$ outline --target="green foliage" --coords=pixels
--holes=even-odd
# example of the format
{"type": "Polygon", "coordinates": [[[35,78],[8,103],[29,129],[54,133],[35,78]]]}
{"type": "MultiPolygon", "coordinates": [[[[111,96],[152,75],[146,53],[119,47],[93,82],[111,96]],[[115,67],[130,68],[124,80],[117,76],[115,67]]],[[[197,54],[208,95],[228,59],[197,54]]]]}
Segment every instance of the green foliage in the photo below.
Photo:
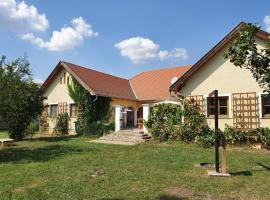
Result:
{"type": "Polygon", "coordinates": [[[114,124],[112,123],[108,123],[100,121],[96,122],[93,122],[87,126],[89,127],[89,132],[92,134],[100,136],[107,134],[108,134],[112,131],[114,130],[114,124]]]}
{"type": "Polygon", "coordinates": [[[242,132],[238,129],[233,127],[226,124],[225,126],[224,133],[226,140],[227,143],[230,144],[240,144],[247,141],[247,135],[249,135],[245,132],[242,132]]]}
{"type": "MultiPolygon", "coordinates": [[[[258,49],[256,44],[256,40],[255,36],[260,27],[253,24],[249,23],[240,31],[239,31],[234,42],[230,46],[224,56],[227,60],[228,57],[232,63],[236,66],[243,68],[249,69],[254,77],[258,83],[266,92],[270,93],[270,50],[269,46],[263,49],[258,49]]],[[[268,39],[266,43],[270,44],[268,39]]]]}
{"type": "Polygon", "coordinates": [[[6,57],[3,56],[0,61],[0,111],[1,119],[7,124],[11,139],[12,138],[17,139],[21,139],[24,137],[24,133],[29,123],[37,118],[41,112],[43,108],[43,92],[38,85],[33,82],[30,69],[30,65],[27,58],[19,58],[15,60],[10,62],[6,62],[6,57]]]}
{"type": "Polygon", "coordinates": [[[39,124],[34,122],[31,122],[27,127],[27,129],[25,131],[25,137],[32,138],[34,134],[36,134],[37,131],[39,131],[39,124]]]}
{"type": "Polygon", "coordinates": [[[263,145],[268,149],[270,149],[270,130],[267,126],[266,128],[259,128],[258,130],[258,134],[259,140],[262,144],[263,145]]]}
{"type": "Polygon", "coordinates": [[[215,134],[214,130],[210,129],[209,130],[204,132],[203,134],[195,136],[195,143],[196,143],[201,146],[205,148],[209,148],[215,144],[215,134]]]}
{"type": "Polygon", "coordinates": [[[70,117],[69,119],[68,113],[62,113],[64,114],[59,114],[56,119],[56,123],[54,129],[55,133],[59,135],[68,135],[69,125],[70,117]]]}
{"type": "Polygon", "coordinates": [[[196,108],[192,105],[182,99],[181,99],[184,106],[184,111],[181,106],[176,104],[157,104],[151,108],[150,112],[149,121],[145,122],[146,126],[151,132],[153,137],[161,141],[175,140],[179,140],[187,142],[195,142],[205,147],[210,147],[213,143],[214,139],[213,135],[213,131],[208,127],[205,116],[197,112],[196,108]],[[184,117],[184,122],[182,122],[182,117],[184,117]]]}
{"type": "Polygon", "coordinates": [[[77,125],[77,130],[79,130],[79,134],[87,135],[90,134],[104,134],[108,132],[106,123],[107,124],[109,120],[110,110],[110,103],[111,99],[108,97],[97,96],[93,96],[86,90],[73,78],[72,80],[72,84],[68,85],[69,94],[74,101],[78,107],[78,115],[77,122],[76,127],[77,125]]]}
{"type": "Polygon", "coordinates": [[[162,141],[169,140],[175,140],[180,139],[180,136],[179,127],[181,123],[182,111],[181,107],[179,105],[171,104],[158,104],[150,108],[150,113],[148,121],[144,123],[151,131],[153,137],[158,139],[162,141]]]}
{"type": "Polygon", "coordinates": [[[197,109],[191,104],[187,101],[182,98],[182,100],[184,107],[183,115],[185,120],[184,119],[184,123],[182,125],[182,140],[185,141],[190,142],[194,141],[196,136],[200,136],[202,137],[210,131],[210,129],[207,123],[205,115],[198,113],[197,109]]]}
{"type": "Polygon", "coordinates": [[[243,132],[236,128],[226,125],[224,130],[224,134],[226,138],[226,142],[230,144],[234,144],[249,143],[257,143],[259,142],[264,146],[269,149],[270,149],[270,130],[268,127],[264,128],[260,128],[253,130],[243,132]]]}

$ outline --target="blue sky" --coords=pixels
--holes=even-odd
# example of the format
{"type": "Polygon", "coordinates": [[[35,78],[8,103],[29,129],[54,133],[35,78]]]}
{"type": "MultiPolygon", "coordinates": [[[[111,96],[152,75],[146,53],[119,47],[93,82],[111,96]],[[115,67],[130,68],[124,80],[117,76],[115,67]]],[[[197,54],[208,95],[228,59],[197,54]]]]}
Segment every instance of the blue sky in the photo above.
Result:
{"type": "Polygon", "coordinates": [[[188,0],[69,0],[62,1],[48,0],[25,0],[24,2],[16,0],[0,0],[0,54],[6,55],[9,59],[13,59],[26,53],[29,58],[35,79],[45,80],[60,59],[108,73],[128,78],[142,71],[165,67],[185,65],[194,63],[221,39],[235,26],[241,21],[252,22],[258,22],[265,30],[270,27],[270,2],[266,0],[259,1],[251,0],[202,1],[188,0]],[[59,31],[53,36],[54,31],[59,31]]]}

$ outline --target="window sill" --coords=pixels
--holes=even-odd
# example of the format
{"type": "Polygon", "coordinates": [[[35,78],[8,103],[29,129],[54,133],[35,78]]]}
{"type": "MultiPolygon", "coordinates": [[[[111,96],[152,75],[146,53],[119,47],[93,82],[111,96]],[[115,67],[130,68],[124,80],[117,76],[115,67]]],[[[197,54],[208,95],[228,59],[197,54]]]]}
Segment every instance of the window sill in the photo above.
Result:
{"type": "MultiPolygon", "coordinates": [[[[219,116],[218,119],[232,119],[232,117],[226,116],[219,116]]],[[[207,117],[207,119],[215,119],[215,117],[207,117]]]]}

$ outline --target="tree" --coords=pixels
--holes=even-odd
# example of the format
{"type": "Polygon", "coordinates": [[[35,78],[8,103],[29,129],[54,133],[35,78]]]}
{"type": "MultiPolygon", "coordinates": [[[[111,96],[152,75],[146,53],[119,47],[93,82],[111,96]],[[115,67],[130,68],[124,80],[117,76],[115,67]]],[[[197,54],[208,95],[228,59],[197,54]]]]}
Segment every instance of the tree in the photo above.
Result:
{"type": "Polygon", "coordinates": [[[43,93],[41,88],[37,84],[33,82],[31,73],[30,68],[30,64],[26,57],[21,57],[10,62],[7,62],[5,56],[2,56],[0,60],[0,116],[3,121],[7,124],[11,138],[18,139],[23,139],[25,131],[30,122],[38,117],[41,112],[43,108],[43,93]]]}
{"type": "Polygon", "coordinates": [[[239,31],[235,39],[229,47],[224,56],[225,58],[230,60],[234,65],[241,68],[245,68],[250,70],[253,76],[258,83],[264,90],[265,92],[270,93],[270,45],[269,39],[266,41],[267,47],[263,49],[258,49],[256,43],[256,34],[260,28],[260,27],[255,24],[247,23],[244,28],[239,31]]]}

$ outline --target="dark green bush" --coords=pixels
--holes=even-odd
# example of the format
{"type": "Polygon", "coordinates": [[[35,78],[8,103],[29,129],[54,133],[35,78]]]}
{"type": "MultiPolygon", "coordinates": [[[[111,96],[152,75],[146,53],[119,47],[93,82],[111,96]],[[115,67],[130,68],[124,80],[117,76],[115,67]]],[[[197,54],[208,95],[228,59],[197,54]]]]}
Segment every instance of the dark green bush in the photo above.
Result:
{"type": "Polygon", "coordinates": [[[270,130],[267,126],[267,128],[259,128],[258,130],[258,134],[259,140],[262,144],[263,145],[268,149],[270,149],[270,130]]]}
{"type": "Polygon", "coordinates": [[[59,135],[67,135],[69,130],[69,121],[70,119],[67,113],[62,113],[64,114],[59,114],[56,119],[56,124],[54,128],[55,133],[59,135]]]}
{"type": "Polygon", "coordinates": [[[233,127],[226,124],[225,126],[224,133],[226,140],[227,143],[230,144],[240,144],[247,141],[247,134],[246,132],[242,132],[238,129],[233,127]]]}
{"type": "Polygon", "coordinates": [[[214,130],[210,129],[207,131],[205,131],[203,135],[197,135],[195,138],[195,143],[205,148],[209,148],[215,144],[215,134],[214,130]]]}
{"type": "Polygon", "coordinates": [[[149,118],[147,122],[145,122],[146,127],[151,131],[153,137],[160,140],[161,141],[173,140],[177,140],[181,138],[181,132],[179,127],[181,126],[182,111],[181,106],[173,104],[158,104],[152,107],[151,108],[149,118]]]}
{"type": "Polygon", "coordinates": [[[27,129],[25,131],[24,136],[30,138],[32,138],[34,134],[39,131],[39,124],[35,122],[31,122],[27,127],[27,129]]]}
{"type": "Polygon", "coordinates": [[[96,135],[100,136],[108,134],[112,131],[114,130],[114,124],[112,123],[102,122],[104,121],[100,121],[96,122],[93,122],[89,124],[88,124],[87,128],[83,133],[83,135],[96,135]]]}
{"type": "Polygon", "coordinates": [[[173,104],[158,104],[152,107],[150,112],[149,121],[145,122],[146,126],[150,131],[153,137],[161,141],[175,140],[179,140],[187,142],[195,142],[205,147],[209,147],[213,144],[212,140],[212,132],[209,127],[206,120],[205,116],[197,112],[196,108],[192,104],[191,106],[188,102],[184,102],[184,111],[181,105],[173,104]],[[182,117],[184,117],[184,121],[182,121],[182,117]]]}

